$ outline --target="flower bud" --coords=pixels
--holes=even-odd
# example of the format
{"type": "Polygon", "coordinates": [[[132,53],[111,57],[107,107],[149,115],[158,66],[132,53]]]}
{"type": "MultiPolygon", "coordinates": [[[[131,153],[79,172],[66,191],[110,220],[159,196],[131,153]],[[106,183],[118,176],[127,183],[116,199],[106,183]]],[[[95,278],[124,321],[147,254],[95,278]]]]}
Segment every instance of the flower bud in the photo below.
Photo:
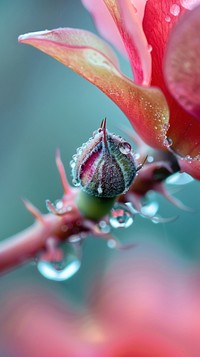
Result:
{"type": "Polygon", "coordinates": [[[126,192],[129,188],[137,172],[137,166],[134,158],[134,154],[131,149],[131,145],[122,138],[109,132],[106,128],[106,119],[104,119],[99,130],[93,133],[93,136],[77,150],[77,154],[73,156],[73,160],[71,162],[73,181],[75,186],[81,186],[83,191],[93,196],[104,198],[115,197],[126,192]]]}

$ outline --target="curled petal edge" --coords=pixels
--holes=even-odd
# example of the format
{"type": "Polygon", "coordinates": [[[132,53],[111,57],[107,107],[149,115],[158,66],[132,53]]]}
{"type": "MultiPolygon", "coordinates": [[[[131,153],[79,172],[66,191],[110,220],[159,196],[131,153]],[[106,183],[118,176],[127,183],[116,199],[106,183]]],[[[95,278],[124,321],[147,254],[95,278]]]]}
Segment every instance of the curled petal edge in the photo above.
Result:
{"type": "MultiPolygon", "coordinates": [[[[62,28],[50,31],[43,31],[26,34],[19,37],[19,42],[31,45],[36,48],[53,57],[63,64],[82,76],[103,91],[125,114],[136,131],[147,144],[155,148],[166,150],[165,144],[166,134],[168,129],[169,113],[166,100],[162,92],[157,87],[143,87],[137,85],[122,74],[116,65],[115,57],[111,56],[112,50],[99,38],[95,35],[95,41],[86,41],[85,38],[85,31],[73,29],[74,32],[78,31],[77,36],[72,37],[71,33],[72,29],[62,28]]],[[[87,30],[87,36],[90,36],[87,30]]],[[[94,40],[93,34],[91,34],[93,40],[94,40]]]]}

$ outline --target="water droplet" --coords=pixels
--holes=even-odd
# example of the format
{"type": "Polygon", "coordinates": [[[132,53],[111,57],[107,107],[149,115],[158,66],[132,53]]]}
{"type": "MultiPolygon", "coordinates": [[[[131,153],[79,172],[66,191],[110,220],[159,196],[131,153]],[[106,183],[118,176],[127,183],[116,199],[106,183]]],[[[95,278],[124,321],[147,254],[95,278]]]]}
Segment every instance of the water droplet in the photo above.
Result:
{"type": "Polygon", "coordinates": [[[80,182],[75,178],[73,178],[72,181],[73,185],[77,187],[80,186],[80,182]]]}
{"type": "Polygon", "coordinates": [[[101,186],[99,185],[97,189],[98,193],[101,194],[102,194],[103,191],[101,186]]]}
{"type": "Polygon", "coordinates": [[[57,258],[52,256],[50,259],[45,258],[45,253],[42,253],[38,259],[37,266],[38,270],[45,278],[56,281],[63,281],[68,279],[74,275],[80,268],[81,264],[81,247],[77,244],[73,244],[64,243],[60,248],[61,254],[57,258]]]}
{"type": "Polygon", "coordinates": [[[79,155],[82,153],[82,148],[80,146],[78,149],[77,147],[76,154],[79,155]]]}
{"type": "Polygon", "coordinates": [[[149,43],[147,48],[148,50],[148,52],[152,52],[152,48],[153,49],[151,45],[149,43]]]}
{"type": "Polygon", "coordinates": [[[180,0],[180,2],[182,6],[183,7],[189,10],[191,10],[200,3],[200,1],[192,0],[180,0]]]}
{"type": "Polygon", "coordinates": [[[170,13],[174,16],[178,16],[180,12],[180,6],[176,4],[173,4],[170,8],[170,13]]]}
{"type": "Polygon", "coordinates": [[[158,202],[154,201],[148,203],[143,205],[141,209],[141,214],[148,217],[154,217],[157,212],[159,208],[159,206],[158,202]]]}
{"type": "Polygon", "coordinates": [[[109,239],[107,243],[107,246],[112,249],[116,248],[117,244],[115,240],[113,239],[109,239]]]}
{"type": "Polygon", "coordinates": [[[191,163],[192,161],[192,157],[190,155],[186,155],[185,158],[182,159],[186,159],[184,160],[188,161],[188,163],[191,163]]]}
{"type": "Polygon", "coordinates": [[[123,142],[119,144],[119,149],[121,152],[121,153],[126,155],[130,153],[131,151],[131,145],[127,142],[123,142]]]}
{"type": "Polygon", "coordinates": [[[171,20],[172,19],[168,16],[166,16],[165,19],[166,22],[170,22],[171,20]]]}
{"type": "Polygon", "coordinates": [[[164,145],[168,148],[172,146],[173,142],[171,138],[166,137],[164,140],[164,145]]]}
{"type": "Polygon", "coordinates": [[[103,220],[99,222],[98,226],[101,232],[105,234],[108,234],[110,231],[110,225],[109,225],[104,221],[103,220]]]}
{"type": "Polygon", "coordinates": [[[123,204],[116,203],[111,211],[110,218],[110,225],[114,228],[127,228],[131,226],[134,220],[134,215],[132,211],[127,205],[123,204]]]}
{"type": "Polygon", "coordinates": [[[147,158],[147,162],[150,163],[152,163],[154,161],[154,157],[149,155],[147,158]]]}
{"type": "Polygon", "coordinates": [[[75,160],[71,160],[70,163],[70,167],[73,169],[74,168],[76,164],[75,160]]]}
{"type": "Polygon", "coordinates": [[[55,203],[55,208],[60,211],[62,208],[63,210],[63,207],[64,205],[62,200],[57,200],[55,203]]]}
{"type": "Polygon", "coordinates": [[[168,184],[177,185],[184,185],[189,183],[195,180],[188,174],[184,173],[176,173],[172,175],[166,179],[166,183],[168,184]]]}

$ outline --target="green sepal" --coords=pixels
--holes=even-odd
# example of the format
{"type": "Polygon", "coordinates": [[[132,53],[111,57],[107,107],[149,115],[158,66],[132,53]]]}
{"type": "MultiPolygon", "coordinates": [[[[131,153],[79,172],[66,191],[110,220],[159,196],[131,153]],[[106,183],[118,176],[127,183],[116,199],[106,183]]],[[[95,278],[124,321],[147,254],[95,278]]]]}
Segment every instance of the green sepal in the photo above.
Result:
{"type": "Polygon", "coordinates": [[[81,190],[78,195],[76,200],[77,206],[83,216],[92,220],[98,221],[100,219],[109,213],[113,206],[116,199],[116,197],[106,198],[102,198],[94,196],[91,195],[81,190]]]}

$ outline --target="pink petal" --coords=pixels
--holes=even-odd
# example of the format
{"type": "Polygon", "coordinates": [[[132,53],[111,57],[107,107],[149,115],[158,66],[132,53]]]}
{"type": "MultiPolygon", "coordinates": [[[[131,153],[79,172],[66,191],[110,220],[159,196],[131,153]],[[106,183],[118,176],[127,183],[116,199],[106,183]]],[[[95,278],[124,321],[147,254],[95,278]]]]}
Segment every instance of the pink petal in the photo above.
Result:
{"type": "Polygon", "coordinates": [[[104,1],[117,25],[119,31],[121,35],[127,51],[131,64],[134,76],[135,82],[139,84],[148,85],[151,79],[151,57],[150,53],[151,47],[149,47],[143,30],[142,25],[143,16],[146,0],[139,1],[135,1],[131,2],[130,0],[104,0],[104,1]]]}
{"type": "Polygon", "coordinates": [[[127,53],[123,42],[116,25],[105,4],[103,0],[82,0],[83,5],[85,6],[88,11],[92,14],[96,27],[101,35],[118,49],[123,55],[127,56],[127,53]]]}
{"type": "Polygon", "coordinates": [[[174,28],[168,43],[164,66],[165,78],[169,89],[171,93],[185,110],[199,119],[200,119],[200,42],[200,6],[187,13],[174,28]]]}
{"type": "Polygon", "coordinates": [[[110,56],[112,52],[104,43],[102,40],[86,31],[67,29],[58,29],[56,30],[32,33],[20,36],[19,41],[33,46],[50,55],[82,76],[94,84],[106,94],[111,99],[115,102],[128,118],[135,129],[144,141],[153,147],[164,148],[164,142],[168,125],[168,109],[165,98],[160,90],[156,88],[149,88],[137,86],[130,80],[121,74],[121,73],[114,63],[114,55],[110,56]]]}

